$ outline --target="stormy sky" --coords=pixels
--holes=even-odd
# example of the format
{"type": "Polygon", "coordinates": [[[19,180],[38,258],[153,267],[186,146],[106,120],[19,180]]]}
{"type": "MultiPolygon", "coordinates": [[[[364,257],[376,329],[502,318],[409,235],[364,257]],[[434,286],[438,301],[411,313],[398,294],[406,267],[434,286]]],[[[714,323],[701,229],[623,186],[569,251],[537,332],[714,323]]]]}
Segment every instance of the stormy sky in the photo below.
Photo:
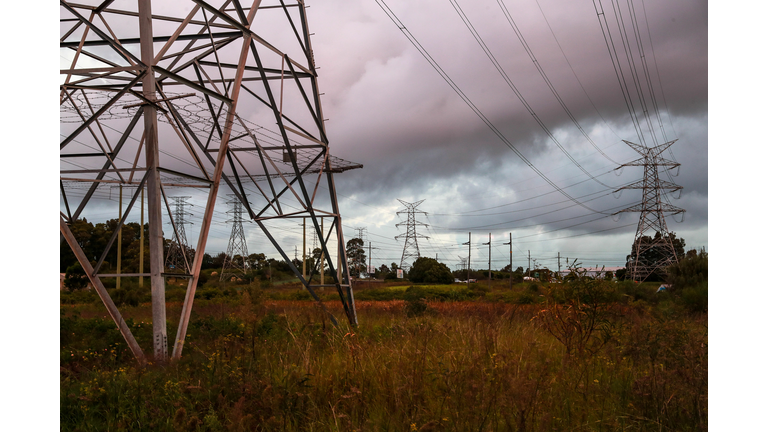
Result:
{"type": "Polygon", "coordinates": [[[364,168],[335,176],[347,239],[358,234],[357,228],[366,228],[365,241],[373,246],[373,265],[400,261],[404,243],[393,238],[405,233],[402,203],[422,201],[416,220],[429,226],[417,226],[420,254],[438,258],[453,268],[470,253],[464,244],[472,232],[472,268],[488,267],[488,237],[490,232],[492,268],[500,268],[509,263],[509,246],[502,245],[512,236],[513,267],[528,267],[528,252],[537,265],[556,269],[558,252],[564,268],[566,256],[589,265],[621,266],[632,245],[640,213],[612,214],[641,201],[641,190],[614,191],[643,177],[643,167],[614,168],[641,157],[622,140],[651,145],[678,140],[663,157],[681,163],[680,169],[659,176],[684,187],[681,196],[670,194],[669,203],[686,210],[684,217],[667,218],[668,229],[686,240],[686,248],[708,247],[708,13],[705,1],[633,2],[635,10],[620,9],[637,75],[633,81],[612,7],[604,3],[611,43],[616,45],[621,72],[615,69],[593,2],[532,1],[397,1],[380,2],[317,2],[308,10],[327,124],[333,155],[364,164],[364,168]],[[624,97],[619,78],[629,87],[630,101],[624,97]],[[634,16],[643,56],[630,23],[634,16]],[[639,128],[631,121],[629,104],[639,119],[639,128]],[[644,102],[637,96],[634,81],[643,89],[644,102]],[[646,106],[652,132],[641,107],[646,106]]]}
{"type": "MultiPolygon", "coordinates": [[[[332,155],[365,166],[334,176],[347,241],[362,232],[374,266],[401,262],[406,231],[403,204],[422,201],[416,214],[419,254],[439,259],[454,270],[471,253],[471,268],[488,269],[489,253],[494,270],[509,264],[511,235],[513,266],[559,268],[577,259],[585,266],[622,266],[630,251],[640,213],[619,211],[641,202],[641,189],[616,191],[643,178],[643,167],[615,168],[642,157],[622,140],[652,146],[678,140],[662,157],[681,164],[679,169],[660,172],[660,179],[682,186],[682,192],[665,196],[670,204],[685,210],[684,215],[666,217],[669,230],[686,240],[686,249],[708,247],[708,10],[701,1],[647,1],[616,4],[538,0],[351,1],[308,1],[307,14],[332,155]],[[605,7],[603,27],[595,8],[605,7]]],[[[226,185],[221,188],[206,253],[226,251],[231,229],[226,185]]],[[[116,217],[117,190],[106,188],[85,215],[93,223],[116,217]]],[[[206,195],[191,191],[188,240],[195,245],[206,195]]],[[[279,256],[255,224],[245,224],[249,252],[279,256]]],[[[277,235],[286,252],[302,248],[301,227],[294,223],[277,235]]],[[[172,3],[160,3],[155,13],[173,13],[172,3]]],[[[60,67],[68,68],[69,54],[59,54],[60,67]]],[[[275,23],[266,22],[263,33],[268,40],[275,23]]],[[[175,164],[174,155],[162,155],[164,166],[175,164]]]]}

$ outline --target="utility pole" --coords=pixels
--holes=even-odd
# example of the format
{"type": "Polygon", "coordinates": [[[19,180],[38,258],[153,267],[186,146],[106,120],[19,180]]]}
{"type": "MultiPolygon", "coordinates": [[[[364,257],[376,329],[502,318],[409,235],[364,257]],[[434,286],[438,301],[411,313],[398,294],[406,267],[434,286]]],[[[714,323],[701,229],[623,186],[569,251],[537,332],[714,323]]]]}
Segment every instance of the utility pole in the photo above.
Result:
{"type": "Polygon", "coordinates": [[[492,277],[491,268],[491,233],[489,233],[489,242],[487,243],[483,243],[483,245],[488,245],[489,247],[489,263],[488,282],[488,286],[490,290],[491,286],[491,281],[492,277]]]}
{"type": "Polygon", "coordinates": [[[560,258],[560,252],[558,252],[558,276],[560,276],[561,269],[560,258]]]}
{"type": "Polygon", "coordinates": [[[508,243],[504,243],[504,245],[509,245],[509,252],[510,264],[509,262],[510,270],[510,290],[512,287],[513,272],[512,263],[512,235],[510,232],[509,237],[509,241],[508,243]]]}
{"type": "Polygon", "coordinates": [[[528,277],[530,277],[531,262],[530,251],[529,249],[528,251],[528,277]]]}
{"type": "Polygon", "coordinates": [[[464,245],[468,245],[468,249],[469,253],[467,260],[467,286],[469,286],[470,275],[471,263],[471,232],[469,232],[469,237],[468,242],[462,244],[464,245]]]}

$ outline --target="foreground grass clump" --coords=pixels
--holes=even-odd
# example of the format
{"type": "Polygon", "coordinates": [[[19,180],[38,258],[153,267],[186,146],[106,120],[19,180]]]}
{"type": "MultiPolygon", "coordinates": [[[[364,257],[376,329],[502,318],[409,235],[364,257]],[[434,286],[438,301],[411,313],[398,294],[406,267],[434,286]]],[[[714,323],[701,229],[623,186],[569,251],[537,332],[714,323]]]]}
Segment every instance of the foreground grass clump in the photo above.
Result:
{"type": "MultiPolygon", "coordinates": [[[[206,301],[196,305],[182,359],[174,364],[138,367],[111,321],[88,312],[89,307],[61,307],[61,430],[234,431],[260,430],[367,431],[443,430],[448,431],[707,430],[707,316],[693,315],[671,303],[620,302],[606,285],[563,288],[539,287],[543,304],[521,305],[515,303],[429,300],[432,289],[412,289],[405,300],[358,301],[359,328],[335,327],[312,301],[272,300],[253,290],[243,291],[236,300],[206,301]],[[575,302],[567,289],[577,289],[580,301],[575,302]]],[[[152,351],[148,304],[125,309],[127,322],[147,353],[152,351]]],[[[325,304],[338,317],[344,316],[338,303],[325,304]]],[[[175,334],[175,323],[168,322],[169,335],[175,334]]],[[[172,304],[168,317],[179,316],[172,304]]]]}

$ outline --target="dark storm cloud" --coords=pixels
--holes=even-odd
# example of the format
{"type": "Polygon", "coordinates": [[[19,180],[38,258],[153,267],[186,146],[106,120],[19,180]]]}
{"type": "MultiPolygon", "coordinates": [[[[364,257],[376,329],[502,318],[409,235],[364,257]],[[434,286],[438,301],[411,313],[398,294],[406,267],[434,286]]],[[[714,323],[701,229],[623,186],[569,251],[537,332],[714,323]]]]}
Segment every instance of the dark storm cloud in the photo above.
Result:
{"type": "MultiPolygon", "coordinates": [[[[533,205],[532,195],[542,195],[537,205],[568,200],[529,168],[459,98],[373,1],[336,8],[333,2],[311,11],[315,53],[320,66],[325,109],[334,155],[365,164],[365,169],[336,176],[346,220],[398,222],[381,210],[399,206],[396,198],[413,201],[427,199],[421,206],[432,213],[460,213],[528,199],[517,206],[533,205]],[[344,200],[345,195],[368,206],[344,200]]],[[[688,210],[684,225],[670,221],[670,230],[707,226],[707,5],[697,1],[668,3],[650,2],[636,5],[641,34],[651,31],[652,39],[643,41],[667,139],[680,139],[672,148],[674,158],[683,165],[674,181],[684,186],[683,198],[671,202],[688,210]]],[[[540,1],[546,20],[535,1],[505,2],[523,36],[558,93],[581,127],[608,157],[622,164],[640,157],[621,140],[638,141],[592,4],[540,1]]],[[[572,198],[610,189],[587,177],[547,135],[495,69],[448,2],[389,2],[390,7],[457,85],[520,152],[559,187],[587,181],[566,190],[572,198]]],[[[584,169],[595,177],[616,167],[583,137],[544,82],[495,2],[459,2],[462,8],[528,104],[562,146],[584,169]]],[[[547,216],[531,211],[531,216],[509,226],[539,224],[546,230],[567,226],[569,222],[553,222],[588,215],[586,208],[574,205],[547,216]]],[[[456,227],[489,226],[511,220],[507,215],[491,215],[481,218],[435,216],[434,224],[456,227]]],[[[608,198],[588,202],[587,207],[607,214],[640,200],[640,191],[625,191],[620,199],[608,198]]],[[[606,231],[637,219],[636,213],[615,222],[609,217],[567,231],[573,234],[606,231]]],[[[643,169],[627,167],[619,178],[612,174],[597,177],[603,184],[616,188],[640,178],[643,169]]],[[[640,128],[648,138],[647,125],[641,115],[640,128]]],[[[628,233],[630,244],[634,227],[621,230],[628,233]]],[[[654,113],[651,120],[661,141],[654,113]]],[[[695,241],[706,243],[706,236],[695,241]]]]}

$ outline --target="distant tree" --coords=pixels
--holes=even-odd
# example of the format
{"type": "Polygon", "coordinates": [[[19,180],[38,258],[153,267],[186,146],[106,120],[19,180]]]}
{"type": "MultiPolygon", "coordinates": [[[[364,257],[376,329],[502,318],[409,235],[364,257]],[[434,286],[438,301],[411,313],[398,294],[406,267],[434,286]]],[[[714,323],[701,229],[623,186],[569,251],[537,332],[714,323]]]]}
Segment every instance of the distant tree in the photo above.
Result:
{"type": "Polygon", "coordinates": [[[450,270],[445,264],[441,263],[434,259],[425,257],[419,257],[414,263],[409,272],[409,276],[408,277],[410,281],[420,283],[431,283],[448,284],[453,283],[454,278],[450,270]]]}
{"type": "MultiPolygon", "coordinates": [[[[627,257],[626,267],[628,270],[632,268],[632,264],[636,262],[640,262],[650,266],[660,265],[666,261],[673,258],[668,250],[664,248],[652,247],[644,251],[638,259],[636,251],[639,242],[648,243],[661,241],[661,234],[657,231],[653,238],[649,236],[643,236],[633,242],[631,253],[627,257]]],[[[675,233],[670,233],[667,238],[671,241],[678,260],[683,259],[685,252],[685,241],[681,238],[677,238],[675,233]]],[[[646,281],[664,281],[663,271],[656,269],[650,276],[646,278],[646,281]]]]}
{"type": "Polygon", "coordinates": [[[346,253],[348,262],[349,270],[352,276],[359,277],[361,273],[363,273],[366,267],[366,255],[363,247],[364,243],[362,239],[358,238],[351,238],[346,245],[346,253]]]}
{"type": "Polygon", "coordinates": [[[212,260],[212,264],[213,268],[221,269],[223,267],[226,256],[226,252],[219,252],[212,260]]]}
{"type": "Polygon", "coordinates": [[[690,251],[677,263],[667,268],[667,282],[672,284],[674,290],[679,290],[686,287],[690,287],[698,285],[708,280],[708,253],[703,249],[697,252],[695,249],[690,251]]]}
{"type": "Polygon", "coordinates": [[[213,258],[210,254],[206,253],[203,256],[203,260],[201,265],[201,269],[207,269],[214,268],[213,265],[213,258]]]}
{"type": "Polygon", "coordinates": [[[247,259],[249,268],[252,270],[258,270],[263,268],[266,263],[266,258],[265,254],[261,253],[251,253],[247,259]]]}
{"type": "Polygon", "coordinates": [[[375,270],[374,276],[378,279],[383,279],[387,277],[391,272],[390,269],[387,265],[383,264],[379,267],[379,268],[375,270]]]}
{"type": "Polygon", "coordinates": [[[311,262],[312,266],[307,268],[315,268],[315,273],[320,273],[320,267],[321,265],[326,272],[328,269],[326,262],[328,257],[322,257],[322,248],[315,248],[312,252],[311,262]]]}

